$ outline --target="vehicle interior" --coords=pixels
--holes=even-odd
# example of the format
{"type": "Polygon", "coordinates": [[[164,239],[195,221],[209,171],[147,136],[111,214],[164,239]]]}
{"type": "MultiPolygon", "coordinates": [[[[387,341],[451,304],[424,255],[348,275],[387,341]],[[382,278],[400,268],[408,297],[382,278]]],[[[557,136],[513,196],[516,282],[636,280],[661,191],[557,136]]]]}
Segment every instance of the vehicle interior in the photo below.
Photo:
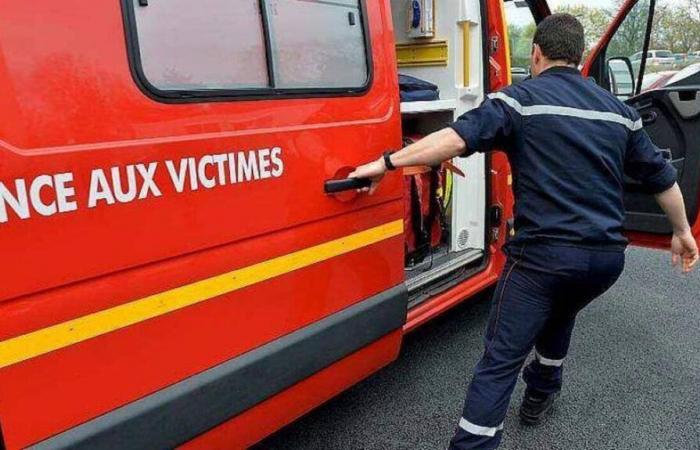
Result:
{"type": "MultiPolygon", "coordinates": [[[[481,13],[478,1],[458,2],[447,0],[423,0],[417,1],[391,0],[402,99],[401,108],[404,143],[409,143],[446,126],[463,113],[477,106],[483,99],[484,88],[481,13]]],[[[413,297],[413,305],[474,273],[483,261],[486,237],[486,158],[482,153],[465,158],[457,158],[452,164],[437,168],[411,168],[404,172],[406,212],[405,220],[407,285],[413,297]]]]}
{"type": "MultiPolygon", "coordinates": [[[[683,193],[689,222],[693,223],[698,212],[698,184],[700,176],[700,149],[695,138],[700,135],[700,100],[698,68],[693,69],[694,62],[690,59],[670,67],[674,70],[663,84],[651,84],[647,80],[658,73],[669,70],[668,62],[659,60],[654,49],[654,27],[659,25],[654,21],[655,2],[639,1],[629,12],[613,36],[592,64],[590,74],[599,84],[612,92],[638,111],[646,131],[665,157],[674,165],[678,172],[678,183],[683,193]],[[634,26],[634,20],[646,23],[646,27],[634,26]]],[[[671,225],[653,197],[634,180],[627,178],[625,182],[625,200],[626,213],[625,228],[629,231],[659,234],[671,234],[671,225]]]]}
{"type": "MultiPolygon", "coordinates": [[[[463,2],[423,0],[413,1],[391,0],[402,98],[401,108],[404,141],[408,143],[443,127],[480,103],[484,94],[484,59],[482,22],[479,2],[463,2]]],[[[404,172],[406,208],[406,280],[415,304],[475,273],[484,261],[487,236],[486,185],[487,159],[481,153],[463,159],[459,158],[451,166],[421,171],[413,170],[404,172]]],[[[608,88],[639,111],[650,137],[678,170],[679,184],[685,196],[688,215],[691,220],[697,215],[700,149],[695,148],[692,137],[700,134],[700,97],[695,84],[687,77],[661,89],[642,92],[644,73],[652,74],[668,67],[643,58],[635,64],[629,60],[635,54],[647,55],[653,44],[653,28],[635,27],[641,33],[636,42],[623,51],[613,36],[596,69],[594,64],[591,74],[601,86],[608,88]],[[621,71],[631,71],[630,80],[614,76],[621,71]],[[627,95],[620,90],[631,90],[627,95]]],[[[546,2],[535,0],[522,1],[504,0],[504,8],[509,30],[512,82],[517,83],[529,77],[529,62],[532,36],[537,22],[550,13],[546,2]]],[[[642,190],[638,183],[627,178],[625,202],[627,213],[626,230],[660,234],[670,233],[670,225],[652,196],[642,190]]],[[[624,24],[641,20],[653,21],[653,3],[640,1],[622,22],[620,34],[630,41],[624,24]]]]}
{"type": "MultiPolygon", "coordinates": [[[[620,25],[591,66],[589,74],[600,86],[609,90],[638,111],[646,131],[662,153],[678,171],[678,183],[684,195],[688,218],[692,224],[698,212],[698,184],[700,176],[700,148],[696,145],[694,137],[700,135],[700,65],[691,57],[672,63],[671,52],[656,50],[655,27],[660,26],[654,19],[655,2],[640,0],[626,14],[620,25]]],[[[542,19],[540,0],[505,1],[505,11],[509,29],[513,83],[521,81],[529,74],[529,52],[536,21],[542,19]]],[[[642,185],[630,178],[625,178],[626,231],[666,235],[672,232],[671,226],[653,196],[643,190],[642,185]]]]}

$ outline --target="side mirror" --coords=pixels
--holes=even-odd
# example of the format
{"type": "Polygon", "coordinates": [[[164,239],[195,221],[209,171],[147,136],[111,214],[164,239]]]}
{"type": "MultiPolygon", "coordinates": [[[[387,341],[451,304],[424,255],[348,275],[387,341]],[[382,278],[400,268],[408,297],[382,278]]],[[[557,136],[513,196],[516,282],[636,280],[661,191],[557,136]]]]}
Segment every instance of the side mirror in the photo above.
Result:
{"type": "Polygon", "coordinates": [[[607,65],[612,93],[618,97],[623,98],[629,98],[633,96],[635,91],[635,83],[633,65],[628,57],[614,57],[607,60],[607,65]]]}

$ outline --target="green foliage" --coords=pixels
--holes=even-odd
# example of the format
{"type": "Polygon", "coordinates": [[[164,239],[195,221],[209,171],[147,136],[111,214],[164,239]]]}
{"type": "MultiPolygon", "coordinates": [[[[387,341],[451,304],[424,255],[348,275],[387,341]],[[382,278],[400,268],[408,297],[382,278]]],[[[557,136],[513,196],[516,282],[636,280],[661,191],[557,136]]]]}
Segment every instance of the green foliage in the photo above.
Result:
{"type": "Polygon", "coordinates": [[[555,11],[558,13],[567,13],[572,15],[579,19],[584,28],[585,36],[586,48],[591,49],[603,34],[609,25],[612,19],[612,11],[601,8],[594,8],[583,5],[577,5],[575,6],[564,6],[560,7],[555,11]]]}
{"type": "Polygon", "coordinates": [[[525,68],[529,66],[532,42],[536,28],[534,22],[523,27],[519,27],[514,25],[508,25],[509,39],[509,44],[511,52],[511,65],[515,67],[521,67],[525,68]]]}
{"type": "MultiPolygon", "coordinates": [[[[650,49],[670,50],[675,53],[684,53],[700,50],[700,0],[667,1],[657,0],[651,39],[650,49]]],[[[650,0],[640,0],[625,19],[609,44],[607,56],[630,56],[642,50],[647,23],[650,0]]],[[[554,11],[572,14],[580,20],[584,26],[587,50],[591,50],[597,43],[610,25],[622,5],[623,0],[614,0],[611,8],[592,7],[582,4],[574,6],[563,6],[554,11]]],[[[508,30],[513,66],[529,67],[530,51],[536,25],[532,23],[525,26],[509,25],[508,30]]]]}

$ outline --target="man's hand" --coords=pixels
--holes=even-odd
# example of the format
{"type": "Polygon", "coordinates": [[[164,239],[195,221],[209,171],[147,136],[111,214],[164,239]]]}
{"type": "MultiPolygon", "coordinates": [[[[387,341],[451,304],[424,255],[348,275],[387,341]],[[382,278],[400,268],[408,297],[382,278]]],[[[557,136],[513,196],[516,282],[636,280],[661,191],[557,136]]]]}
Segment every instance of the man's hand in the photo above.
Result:
{"type": "Polygon", "coordinates": [[[674,230],[671,246],[672,258],[672,262],[673,266],[677,266],[682,263],[682,269],[684,273],[690,272],[696,264],[698,260],[698,248],[686,216],[686,212],[682,193],[677,183],[674,183],[674,185],[668,189],[655,195],[657,201],[666,214],[674,230]]]}
{"type": "Polygon", "coordinates": [[[678,234],[674,233],[671,244],[672,260],[673,267],[682,264],[682,269],[685,274],[691,271],[698,261],[699,255],[697,244],[695,239],[690,230],[678,234]]]}
{"type": "MultiPolygon", "coordinates": [[[[434,167],[457,156],[465,154],[466,144],[457,132],[450,127],[445,129],[435,132],[409,145],[403,149],[391,155],[391,162],[397,169],[414,166],[425,166],[434,167]]],[[[371,187],[360,191],[369,191],[371,195],[377,188],[387,170],[383,158],[358,167],[348,178],[368,178],[373,181],[371,187]]]]}
{"type": "Polygon", "coordinates": [[[369,178],[372,182],[371,187],[362,189],[359,191],[365,192],[369,191],[370,195],[374,193],[387,171],[383,158],[379,159],[358,167],[353,172],[348,175],[348,178],[369,178]]]}

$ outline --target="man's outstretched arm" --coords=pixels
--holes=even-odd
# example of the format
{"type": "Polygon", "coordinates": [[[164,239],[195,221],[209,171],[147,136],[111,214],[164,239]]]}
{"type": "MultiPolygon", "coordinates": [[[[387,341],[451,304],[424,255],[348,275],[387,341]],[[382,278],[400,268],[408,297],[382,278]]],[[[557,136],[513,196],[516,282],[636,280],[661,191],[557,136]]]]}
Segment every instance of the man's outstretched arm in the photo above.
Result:
{"type": "MultiPolygon", "coordinates": [[[[519,126],[520,118],[506,103],[497,99],[487,99],[478,107],[467,112],[461,116],[449,127],[431,134],[391,156],[391,163],[398,168],[410,166],[425,165],[434,167],[457,156],[466,156],[475,152],[485,152],[491,150],[495,144],[502,144],[511,137],[519,126]]],[[[381,180],[387,169],[382,157],[377,160],[361,166],[348,176],[352,178],[370,178],[373,182],[369,192],[374,191],[381,180]]]]}
{"type": "MultiPolygon", "coordinates": [[[[397,168],[423,165],[432,167],[463,154],[466,150],[466,144],[458,134],[450,127],[445,129],[435,132],[391,155],[391,162],[397,168]]],[[[366,164],[358,167],[348,177],[353,178],[368,178],[372,180],[372,185],[369,189],[370,193],[374,191],[387,170],[383,157],[366,164]]]]}
{"type": "Polygon", "coordinates": [[[666,214],[673,227],[673,235],[671,248],[672,256],[672,262],[674,266],[682,262],[682,268],[684,272],[689,272],[697,263],[699,256],[697,244],[687,219],[682,193],[676,182],[672,187],[660,193],[655,195],[657,201],[666,214]]]}
{"type": "Polygon", "coordinates": [[[676,181],[677,173],[672,164],[664,159],[643,128],[630,133],[627,150],[625,154],[625,173],[634,179],[640,181],[650,193],[654,194],[659,205],[663,209],[672,225],[673,233],[671,248],[673,265],[677,265],[682,262],[683,271],[688,272],[695,266],[698,260],[698,248],[687,219],[682,193],[676,181]]]}

